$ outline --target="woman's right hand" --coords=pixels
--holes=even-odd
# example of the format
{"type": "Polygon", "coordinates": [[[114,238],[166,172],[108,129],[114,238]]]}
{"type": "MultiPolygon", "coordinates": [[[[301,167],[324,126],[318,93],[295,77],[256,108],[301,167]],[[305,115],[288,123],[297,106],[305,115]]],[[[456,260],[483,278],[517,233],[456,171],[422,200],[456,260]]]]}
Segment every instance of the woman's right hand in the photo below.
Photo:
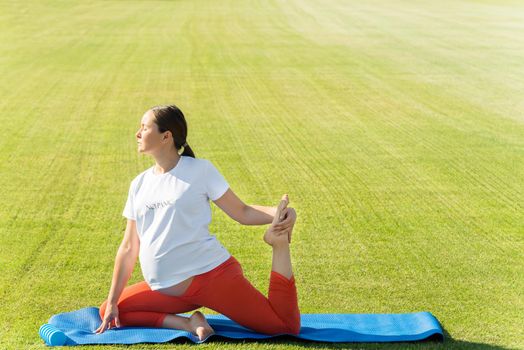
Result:
{"type": "Polygon", "coordinates": [[[95,334],[99,334],[103,333],[106,329],[110,329],[112,326],[116,325],[116,327],[120,327],[120,322],[119,318],[118,307],[116,303],[107,303],[106,305],[106,309],[104,314],[104,318],[102,321],[101,325],[96,329],[95,334]]]}

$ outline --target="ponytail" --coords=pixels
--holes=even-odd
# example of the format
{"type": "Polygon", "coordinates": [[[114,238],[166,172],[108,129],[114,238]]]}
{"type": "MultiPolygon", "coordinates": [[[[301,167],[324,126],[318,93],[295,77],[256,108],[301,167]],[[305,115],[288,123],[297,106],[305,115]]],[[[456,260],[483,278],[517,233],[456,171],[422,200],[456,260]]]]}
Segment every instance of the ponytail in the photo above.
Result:
{"type": "Polygon", "coordinates": [[[151,110],[155,117],[155,122],[158,126],[159,132],[162,133],[169,130],[171,132],[174,142],[174,146],[178,154],[195,158],[195,154],[191,148],[187,143],[187,134],[188,130],[186,121],[183,113],[177,106],[173,105],[152,106],[151,110]],[[183,149],[182,153],[179,152],[183,149]]]}

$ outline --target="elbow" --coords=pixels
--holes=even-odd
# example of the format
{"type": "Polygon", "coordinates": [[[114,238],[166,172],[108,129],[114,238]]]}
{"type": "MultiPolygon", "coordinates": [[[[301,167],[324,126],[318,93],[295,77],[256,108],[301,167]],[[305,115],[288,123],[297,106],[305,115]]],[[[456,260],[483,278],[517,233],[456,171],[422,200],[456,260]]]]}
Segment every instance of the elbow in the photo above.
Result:
{"type": "Polygon", "coordinates": [[[139,252],[139,247],[129,244],[122,244],[119,249],[120,254],[124,255],[125,257],[129,257],[134,258],[138,256],[139,252]]]}
{"type": "Polygon", "coordinates": [[[238,217],[236,221],[240,224],[243,225],[250,225],[249,214],[249,213],[252,208],[248,205],[244,205],[239,216],[238,217]]]}

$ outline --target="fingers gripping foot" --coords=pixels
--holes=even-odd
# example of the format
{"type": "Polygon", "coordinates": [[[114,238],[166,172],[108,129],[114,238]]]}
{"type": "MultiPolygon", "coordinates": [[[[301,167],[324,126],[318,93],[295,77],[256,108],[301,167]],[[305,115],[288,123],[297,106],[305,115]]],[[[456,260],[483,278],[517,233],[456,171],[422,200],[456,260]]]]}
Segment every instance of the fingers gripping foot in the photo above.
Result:
{"type": "Polygon", "coordinates": [[[289,235],[292,233],[285,230],[279,231],[275,229],[275,225],[283,220],[282,213],[282,211],[286,208],[289,203],[288,195],[284,194],[277,208],[277,210],[272,223],[266,231],[263,238],[266,243],[272,246],[285,244],[289,244],[289,235]]]}

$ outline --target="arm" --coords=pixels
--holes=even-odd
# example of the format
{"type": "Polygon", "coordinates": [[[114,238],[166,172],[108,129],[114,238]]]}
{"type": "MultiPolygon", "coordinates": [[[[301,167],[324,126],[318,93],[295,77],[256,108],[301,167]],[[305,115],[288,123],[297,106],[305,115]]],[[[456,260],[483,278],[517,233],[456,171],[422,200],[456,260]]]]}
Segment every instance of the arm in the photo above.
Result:
{"type": "Polygon", "coordinates": [[[272,222],[277,209],[276,207],[270,207],[255,205],[247,205],[240,200],[230,188],[221,197],[213,202],[218,206],[229,216],[234,220],[244,225],[260,225],[269,224],[272,222]]]}
{"type": "Polygon", "coordinates": [[[125,234],[122,242],[120,245],[116,255],[114,269],[112,283],[108,298],[108,303],[112,303],[116,304],[133,271],[138,256],[140,244],[136,227],[136,221],[128,219],[125,234]]]}
{"type": "Polygon", "coordinates": [[[140,244],[136,227],[136,221],[128,219],[125,234],[122,242],[119,247],[115,260],[112,282],[109,294],[107,301],[105,313],[103,321],[96,331],[96,333],[101,333],[105,331],[105,329],[111,326],[111,321],[115,320],[115,324],[118,328],[121,325],[118,317],[118,308],[117,306],[118,300],[124,289],[131,275],[139,253],[140,244]]]}
{"type": "Polygon", "coordinates": [[[214,201],[223,211],[236,221],[244,225],[255,225],[272,224],[272,229],[279,231],[289,231],[289,243],[291,243],[291,232],[296,220],[296,213],[294,209],[290,207],[284,207],[280,214],[281,218],[273,223],[273,219],[277,212],[277,207],[270,207],[255,205],[250,206],[245,204],[235,195],[233,191],[229,188],[221,197],[214,201]]]}
{"type": "Polygon", "coordinates": [[[271,207],[255,205],[248,206],[244,207],[244,225],[258,225],[271,224],[277,211],[277,207],[271,207]]]}

